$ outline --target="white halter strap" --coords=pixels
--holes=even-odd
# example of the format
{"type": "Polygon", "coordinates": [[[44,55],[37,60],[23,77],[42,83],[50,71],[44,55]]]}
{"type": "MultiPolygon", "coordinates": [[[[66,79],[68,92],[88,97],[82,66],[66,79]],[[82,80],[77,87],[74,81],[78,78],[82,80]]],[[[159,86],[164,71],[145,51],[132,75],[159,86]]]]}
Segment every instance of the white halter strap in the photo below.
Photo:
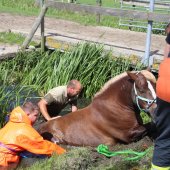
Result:
{"type": "Polygon", "coordinates": [[[149,108],[152,104],[152,103],[156,102],[156,94],[154,89],[151,83],[149,82],[151,81],[147,81],[149,90],[151,91],[153,99],[148,99],[138,95],[137,92],[135,82],[134,85],[134,89],[136,97],[136,102],[139,109],[146,112],[147,110],[146,109],[142,109],[139,104],[139,99],[143,101],[147,102],[148,106],[147,108],[149,108]]]}

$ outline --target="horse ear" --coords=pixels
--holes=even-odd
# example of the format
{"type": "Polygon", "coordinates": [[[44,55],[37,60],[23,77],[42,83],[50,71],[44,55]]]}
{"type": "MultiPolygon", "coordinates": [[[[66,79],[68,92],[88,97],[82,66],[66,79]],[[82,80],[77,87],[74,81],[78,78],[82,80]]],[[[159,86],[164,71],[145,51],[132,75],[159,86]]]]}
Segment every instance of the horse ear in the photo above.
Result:
{"type": "Polygon", "coordinates": [[[128,71],[126,72],[131,79],[135,81],[137,78],[137,77],[136,73],[133,73],[128,71]]]}
{"type": "Polygon", "coordinates": [[[144,67],[143,70],[145,70],[151,72],[151,67],[149,65],[148,67],[144,67]]]}
{"type": "Polygon", "coordinates": [[[148,66],[146,69],[147,71],[151,72],[151,67],[148,66]]]}
{"type": "Polygon", "coordinates": [[[150,71],[146,70],[141,70],[141,72],[145,77],[146,79],[154,83],[156,83],[156,78],[155,77],[150,71]]]}

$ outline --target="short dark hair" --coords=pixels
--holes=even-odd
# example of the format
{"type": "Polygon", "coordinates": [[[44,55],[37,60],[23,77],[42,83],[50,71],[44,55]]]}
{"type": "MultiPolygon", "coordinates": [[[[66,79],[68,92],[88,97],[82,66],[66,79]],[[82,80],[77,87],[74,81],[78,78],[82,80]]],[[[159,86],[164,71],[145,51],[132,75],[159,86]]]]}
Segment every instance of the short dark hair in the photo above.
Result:
{"type": "Polygon", "coordinates": [[[82,87],[81,83],[77,80],[73,79],[74,80],[70,80],[68,83],[67,87],[76,88],[78,83],[79,85],[80,83],[81,88],[82,87]]]}
{"type": "Polygon", "coordinates": [[[38,110],[39,112],[39,108],[37,104],[32,102],[25,102],[21,107],[24,111],[29,112],[31,114],[33,111],[38,110]]]}

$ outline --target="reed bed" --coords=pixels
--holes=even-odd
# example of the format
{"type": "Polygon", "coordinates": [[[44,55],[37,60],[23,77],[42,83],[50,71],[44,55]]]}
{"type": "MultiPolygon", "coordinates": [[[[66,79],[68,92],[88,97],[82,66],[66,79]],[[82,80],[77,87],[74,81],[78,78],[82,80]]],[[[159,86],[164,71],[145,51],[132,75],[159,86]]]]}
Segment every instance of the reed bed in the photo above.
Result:
{"type": "MultiPolygon", "coordinates": [[[[3,85],[14,85],[19,84],[23,86],[33,85],[37,88],[39,92],[44,94],[50,89],[56,86],[62,85],[67,83],[71,79],[77,79],[81,81],[84,86],[84,90],[83,97],[89,98],[93,96],[101,87],[107,81],[111,78],[125,71],[129,70],[131,66],[131,62],[129,58],[120,58],[112,56],[111,52],[104,52],[103,46],[99,46],[95,44],[91,44],[83,43],[84,44],[79,44],[71,49],[63,53],[63,52],[57,50],[51,53],[47,52],[42,54],[38,51],[28,52],[19,52],[16,57],[10,60],[5,60],[0,63],[0,83],[3,85]]],[[[139,65],[134,69],[138,70],[143,66],[139,65]]]]}
{"type": "MultiPolygon", "coordinates": [[[[103,46],[94,44],[82,43],[65,52],[64,53],[58,50],[51,52],[42,53],[39,51],[26,52],[22,52],[17,53],[15,58],[8,60],[1,61],[0,66],[0,79],[1,87],[0,92],[1,96],[0,101],[10,100],[14,100],[13,94],[15,97],[16,105],[23,101],[23,98],[29,98],[30,93],[25,93],[24,90],[32,92],[33,91],[38,92],[38,95],[33,97],[42,96],[50,89],[57,86],[67,84],[68,81],[72,79],[76,79],[80,80],[84,87],[82,94],[82,96],[86,98],[90,98],[111,78],[125,71],[130,70],[131,66],[131,62],[129,58],[120,58],[112,56],[113,53],[104,51],[103,46]],[[4,90],[3,87],[10,87],[8,88],[4,90]]],[[[9,101],[3,105],[3,113],[9,104],[9,101]]],[[[141,70],[141,64],[134,69],[141,70]]]]}

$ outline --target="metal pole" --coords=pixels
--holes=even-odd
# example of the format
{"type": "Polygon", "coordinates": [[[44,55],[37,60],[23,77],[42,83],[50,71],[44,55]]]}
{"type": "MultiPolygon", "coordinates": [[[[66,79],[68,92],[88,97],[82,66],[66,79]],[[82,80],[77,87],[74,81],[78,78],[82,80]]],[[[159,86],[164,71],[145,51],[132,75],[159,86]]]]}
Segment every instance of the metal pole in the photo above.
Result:
{"type": "MultiPolygon", "coordinates": [[[[41,21],[41,52],[44,52],[45,50],[45,38],[44,33],[45,35],[44,30],[44,16],[41,21]]],[[[41,0],[41,10],[44,4],[44,0],[41,0]]]]}
{"type": "MultiPolygon", "coordinates": [[[[143,60],[143,64],[146,64],[144,65],[149,66],[153,64],[153,61],[150,60],[150,51],[151,39],[152,29],[153,21],[148,21],[147,33],[146,44],[145,51],[145,55],[143,60]]],[[[152,12],[154,11],[154,6],[155,0],[150,0],[150,6],[149,11],[152,12]]]]}

